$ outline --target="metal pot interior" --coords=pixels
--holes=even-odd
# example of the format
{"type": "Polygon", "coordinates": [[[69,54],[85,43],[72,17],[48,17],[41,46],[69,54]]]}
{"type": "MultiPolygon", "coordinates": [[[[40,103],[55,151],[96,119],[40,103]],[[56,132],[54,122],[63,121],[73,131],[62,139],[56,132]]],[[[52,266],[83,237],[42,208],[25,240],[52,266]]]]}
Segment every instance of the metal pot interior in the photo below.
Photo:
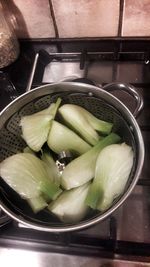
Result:
{"type": "MultiPolygon", "coordinates": [[[[124,114],[119,111],[113,104],[106,101],[104,99],[88,93],[68,90],[66,93],[62,91],[55,93],[50,92],[35,98],[20,108],[5,121],[4,122],[0,132],[0,147],[1,145],[0,161],[11,155],[20,151],[26,146],[21,137],[21,130],[19,124],[21,116],[28,115],[41,110],[49,106],[50,103],[55,102],[59,95],[62,100],[62,104],[67,103],[71,103],[79,105],[85,108],[102,120],[113,122],[113,131],[117,133],[122,137],[122,141],[132,146],[135,155],[133,168],[124,192],[119,198],[114,201],[112,208],[117,203],[121,203],[121,199],[135,179],[135,173],[138,162],[138,157],[139,149],[137,141],[137,134],[134,124],[131,128],[131,121],[124,118],[124,114]]],[[[104,219],[102,213],[95,211],[91,211],[84,220],[79,223],[74,225],[70,224],[65,224],[61,222],[54,216],[45,209],[37,214],[34,214],[28,205],[25,200],[21,199],[0,177],[0,196],[1,204],[4,210],[16,219],[22,222],[27,223],[33,227],[42,230],[53,231],[53,227],[59,231],[65,231],[65,228],[70,227],[70,230],[78,228],[84,228],[92,221],[104,219]]],[[[106,212],[106,216],[110,214],[111,208],[106,212]]],[[[61,119],[57,116],[57,120],[61,119]]]]}

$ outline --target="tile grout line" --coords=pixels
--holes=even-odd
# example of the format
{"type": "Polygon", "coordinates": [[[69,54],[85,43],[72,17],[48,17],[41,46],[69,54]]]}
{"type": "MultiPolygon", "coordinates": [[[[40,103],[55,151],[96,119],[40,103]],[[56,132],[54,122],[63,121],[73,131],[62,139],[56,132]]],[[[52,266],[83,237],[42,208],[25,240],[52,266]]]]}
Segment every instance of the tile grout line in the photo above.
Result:
{"type": "Polygon", "coordinates": [[[55,14],[53,6],[52,0],[49,0],[50,10],[50,11],[52,18],[55,32],[55,37],[58,38],[59,38],[59,33],[56,20],[55,15],[55,14]]]}
{"type": "Polygon", "coordinates": [[[124,8],[125,0],[120,0],[120,4],[119,17],[118,33],[118,37],[121,37],[122,35],[122,30],[123,16],[123,12],[124,8]]]}

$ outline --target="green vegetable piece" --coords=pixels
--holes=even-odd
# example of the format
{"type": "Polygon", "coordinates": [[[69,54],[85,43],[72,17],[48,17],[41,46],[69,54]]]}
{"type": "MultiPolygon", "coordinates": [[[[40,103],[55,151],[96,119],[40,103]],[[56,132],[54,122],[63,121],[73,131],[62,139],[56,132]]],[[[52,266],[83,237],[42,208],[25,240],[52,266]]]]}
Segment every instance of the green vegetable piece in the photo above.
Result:
{"type": "Polygon", "coordinates": [[[34,113],[34,115],[22,117],[21,122],[21,124],[20,124],[22,128],[23,137],[26,142],[31,149],[37,152],[38,152],[46,141],[48,136],[48,133],[50,128],[50,124],[52,120],[52,116],[50,115],[35,115],[34,113]]]}
{"type": "Polygon", "coordinates": [[[33,114],[34,115],[25,116],[21,118],[20,125],[22,128],[22,135],[28,146],[34,151],[38,152],[46,141],[47,141],[49,131],[50,131],[52,121],[54,118],[61,101],[60,98],[58,98],[56,103],[52,103],[49,108],[33,114]]]}
{"type": "Polygon", "coordinates": [[[123,192],[133,165],[133,152],[131,147],[124,143],[122,144],[113,144],[103,149],[100,153],[97,159],[96,164],[95,177],[91,186],[87,197],[86,202],[91,208],[101,210],[99,211],[104,211],[110,207],[114,199],[120,195],[123,192]]]}
{"type": "Polygon", "coordinates": [[[59,171],[53,158],[49,152],[44,152],[41,157],[42,161],[45,163],[45,167],[47,171],[49,177],[51,181],[57,185],[60,185],[60,181],[61,175],[59,171]]]}
{"type": "Polygon", "coordinates": [[[35,153],[31,148],[27,146],[27,147],[24,148],[23,152],[25,153],[29,153],[35,155],[35,153]]]}
{"type": "Polygon", "coordinates": [[[48,142],[47,140],[48,145],[55,153],[59,153],[63,151],[69,150],[70,151],[75,155],[80,155],[88,151],[91,147],[88,143],[87,143],[75,133],[71,130],[57,121],[53,121],[52,124],[51,130],[48,137],[48,142]]]}
{"type": "Polygon", "coordinates": [[[89,143],[89,144],[94,145],[99,141],[100,137],[98,134],[91,125],[87,119],[81,111],[79,106],[76,105],[66,104],[59,108],[59,112],[65,123],[79,134],[83,139],[89,143]]]}
{"type": "Polygon", "coordinates": [[[48,206],[48,209],[58,217],[62,222],[69,223],[75,223],[83,219],[87,213],[88,211],[88,207],[85,203],[85,201],[89,188],[89,183],[87,183],[80,187],[76,188],[73,189],[69,191],[65,191],[54,201],[48,206]]]}
{"type": "Polygon", "coordinates": [[[49,107],[41,111],[34,114],[32,115],[37,115],[35,114],[40,115],[49,115],[49,114],[54,118],[55,118],[57,111],[61,103],[61,98],[58,98],[56,102],[57,103],[51,103],[49,107]]]}
{"type": "Polygon", "coordinates": [[[42,210],[48,206],[48,205],[44,199],[43,197],[39,196],[39,197],[27,199],[28,204],[29,204],[32,209],[34,213],[36,213],[42,210]]]}
{"type": "Polygon", "coordinates": [[[58,98],[56,102],[57,103],[52,103],[50,106],[50,113],[53,117],[53,120],[55,118],[57,111],[61,103],[61,98],[58,98]]]}
{"type": "Polygon", "coordinates": [[[0,175],[7,184],[19,194],[22,198],[27,199],[36,198],[40,196],[43,192],[49,199],[54,199],[60,194],[61,190],[58,186],[51,182],[49,178],[48,179],[47,170],[46,172],[45,166],[42,161],[35,156],[31,154],[27,153],[19,153],[17,154],[9,157],[0,163],[0,175]]]}
{"type": "Polygon", "coordinates": [[[74,130],[91,145],[96,145],[96,144],[100,139],[100,137],[96,131],[98,131],[104,134],[109,134],[111,131],[112,127],[112,123],[107,122],[100,120],[94,116],[89,112],[83,108],[77,105],[69,104],[65,104],[59,108],[59,112],[61,116],[68,126],[69,126],[74,130]]]}
{"type": "Polygon", "coordinates": [[[111,134],[104,138],[103,140],[99,141],[97,145],[92,148],[87,152],[75,159],[70,163],[67,165],[62,174],[62,179],[61,184],[64,188],[68,190],[72,188],[80,186],[85,183],[89,181],[94,177],[96,160],[101,150],[105,147],[111,144],[116,143],[120,141],[120,137],[116,134],[115,133],[111,133],[111,134]]]}

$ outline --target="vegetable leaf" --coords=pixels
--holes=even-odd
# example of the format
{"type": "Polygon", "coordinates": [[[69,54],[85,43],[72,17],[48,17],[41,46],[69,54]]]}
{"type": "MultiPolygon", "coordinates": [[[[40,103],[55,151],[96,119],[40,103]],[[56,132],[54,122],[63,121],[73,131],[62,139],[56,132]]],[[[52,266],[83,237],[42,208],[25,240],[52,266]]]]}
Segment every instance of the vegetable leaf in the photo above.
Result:
{"type": "Polygon", "coordinates": [[[69,191],[65,191],[54,201],[49,205],[48,209],[57,216],[58,216],[61,221],[69,223],[74,223],[80,221],[86,214],[88,210],[88,208],[86,204],[85,205],[85,201],[89,188],[89,183],[77,188],[75,188],[69,191]]]}
{"type": "Polygon", "coordinates": [[[43,192],[47,197],[51,199],[55,199],[61,191],[60,188],[49,180],[45,167],[42,161],[35,156],[31,154],[27,153],[19,153],[17,154],[9,157],[0,163],[0,174],[4,181],[21,196],[21,197],[26,199],[39,197],[43,192]]]}
{"type": "Polygon", "coordinates": [[[68,190],[72,188],[80,186],[85,183],[89,181],[94,177],[96,161],[98,156],[100,152],[104,147],[114,143],[116,143],[120,141],[120,137],[116,134],[112,133],[106,137],[101,141],[99,141],[97,145],[92,148],[87,152],[75,159],[70,163],[68,164],[62,174],[62,179],[61,184],[64,188],[68,190]]]}
{"type": "Polygon", "coordinates": [[[88,151],[91,147],[91,146],[78,136],[78,135],[68,128],[60,123],[56,121],[52,121],[52,126],[48,137],[48,141],[47,142],[49,147],[56,153],[60,153],[60,152],[68,150],[72,152],[73,154],[78,155],[82,154],[88,151]]]}
{"type": "Polygon", "coordinates": [[[96,209],[103,211],[110,207],[114,199],[120,195],[123,192],[133,165],[133,152],[131,147],[124,143],[122,144],[113,144],[103,149],[100,153],[97,159],[96,164],[95,177],[91,186],[87,197],[86,202],[91,208],[96,209]]]}
{"type": "Polygon", "coordinates": [[[37,152],[40,150],[43,145],[47,140],[49,131],[50,131],[52,121],[54,118],[61,101],[60,98],[58,98],[56,103],[52,103],[49,108],[33,114],[34,115],[25,116],[21,118],[20,126],[22,127],[22,131],[23,137],[29,147],[33,150],[37,152]]]}

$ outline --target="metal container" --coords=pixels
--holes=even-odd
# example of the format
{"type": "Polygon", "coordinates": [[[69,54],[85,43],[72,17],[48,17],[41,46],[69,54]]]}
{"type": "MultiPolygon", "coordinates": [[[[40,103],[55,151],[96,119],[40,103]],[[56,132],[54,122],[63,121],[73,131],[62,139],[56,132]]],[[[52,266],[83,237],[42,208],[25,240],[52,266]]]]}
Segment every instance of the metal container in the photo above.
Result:
{"type": "Polygon", "coordinates": [[[8,13],[6,18],[4,5],[0,1],[0,68],[6,67],[7,66],[14,62],[18,57],[19,53],[19,44],[16,36],[15,31],[9,20],[8,13]]]}
{"type": "Polygon", "coordinates": [[[144,158],[144,146],[141,132],[135,118],[141,112],[143,105],[143,100],[141,95],[131,85],[118,83],[109,84],[102,88],[86,84],[70,82],[63,82],[39,87],[23,94],[6,107],[0,114],[0,142],[1,150],[0,159],[1,161],[7,157],[22,150],[25,145],[21,137],[21,131],[19,124],[21,116],[28,115],[41,110],[47,107],[59,97],[62,97],[62,104],[67,103],[71,103],[79,105],[85,108],[98,117],[104,120],[112,122],[114,125],[113,130],[121,136],[126,143],[132,146],[134,153],[134,162],[132,170],[125,189],[122,195],[114,201],[111,207],[106,211],[102,213],[96,211],[88,215],[85,219],[78,223],[74,224],[66,224],[59,221],[51,215],[45,210],[37,214],[33,214],[29,208],[27,203],[23,200],[0,179],[0,207],[11,217],[17,221],[22,223],[31,228],[49,232],[64,232],[82,229],[93,225],[103,220],[113,212],[125,201],[132,191],[136,184],[142,169],[144,158]],[[133,115],[123,103],[109,92],[114,90],[119,90],[128,92],[136,101],[136,107],[133,115]]]}

